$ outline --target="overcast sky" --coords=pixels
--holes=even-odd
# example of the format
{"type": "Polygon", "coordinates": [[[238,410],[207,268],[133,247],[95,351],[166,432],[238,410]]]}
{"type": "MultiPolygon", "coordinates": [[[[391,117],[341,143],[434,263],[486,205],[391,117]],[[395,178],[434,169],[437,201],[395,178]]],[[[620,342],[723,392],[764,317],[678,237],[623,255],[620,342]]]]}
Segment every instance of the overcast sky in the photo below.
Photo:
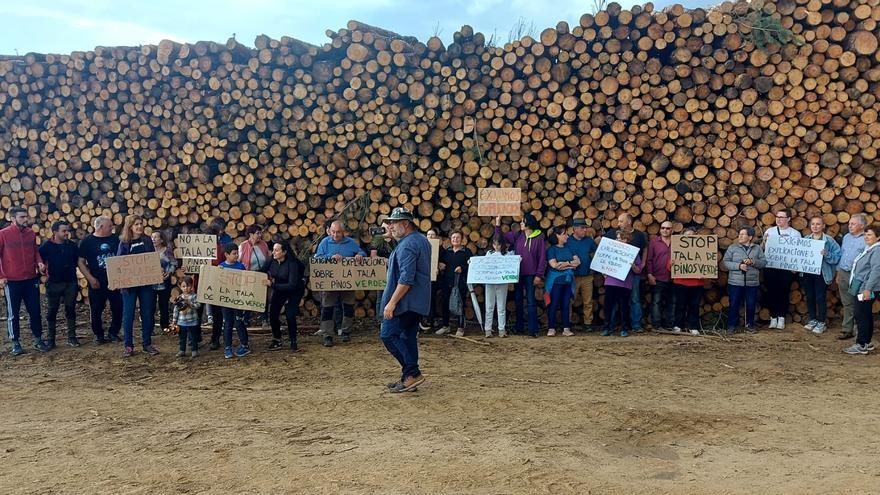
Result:
{"type": "MultiPolygon", "coordinates": [[[[0,0],[0,15],[4,21],[0,34],[0,54],[63,53],[92,49],[96,46],[133,46],[156,43],[163,38],[187,43],[203,40],[224,42],[235,33],[237,40],[251,47],[257,34],[266,34],[274,38],[289,36],[318,45],[328,41],[324,31],[344,28],[348,20],[354,19],[406,35],[415,36],[423,42],[437,33],[448,44],[454,34],[464,23],[485,34],[487,39],[495,32],[500,44],[507,43],[511,29],[523,18],[527,26],[533,24],[535,34],[563,19],[574,27],[582,14],[594,11],[593,0],[346,0],[150,0],[140,1],[118,0],[0,0]]],[[[692,7],[715,3],[687,0],[682,4],[692,7]]],[[[657,0],[656,10],[675,2],[657,0]]],[[[628,7],[637,2],[622,0],[621,5],[628,7]]]]}

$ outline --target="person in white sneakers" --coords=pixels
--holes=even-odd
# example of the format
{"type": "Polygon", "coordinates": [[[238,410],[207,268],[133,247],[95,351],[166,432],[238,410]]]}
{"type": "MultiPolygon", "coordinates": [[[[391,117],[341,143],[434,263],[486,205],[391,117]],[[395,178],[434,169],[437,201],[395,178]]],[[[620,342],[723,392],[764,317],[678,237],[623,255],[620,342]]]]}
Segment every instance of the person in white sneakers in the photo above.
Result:
{"type": "MultiPolygon", "coordinates": [[[[485,337],[492,337],[493,333],[492,329],[494,320],[494,316],[497,311],[498,321],[497,325],[499,337],[506,337],[506,309],[509,284],[505,283],[497,284],[490,284],[486,283],[484,287],[486,309],[485,310],[485,337]]],[[[487,251],[486,256],[501,256],[512,255],[508,250],[508,246],[502,235],[496,234],[493,238],[491,250],[487,251]]]]}
{"type": "MultiPolygon", "coordinates": [[[[766,267],[764,271],[764,278],[767,289],[767,304],[771,319],[769,329],[785,329],[785,317],[789,309],[791,288],[794,272],[766,267]]],[[[765,247],[767,241],[774,237],[802,237],[797,230],[790,226],[791,216],[790,210],[784,208],[775,212],[775,226],[768,228],[764,233],[763,239],[765,247]]]]}
{"type": "Polygon", "coordinates": [[[833,279],[836,267],[840,260],[841,248],[833,238],[824,233],[825,225],[822,216],[816,216],[810,219],[810,233],[808,237],[815,240],[824,240],[825,246],[821,252],[822,258],[821,272],[817,274],[802,273],[801,279],[805,294],[808,308],[808,320],[804,327],[817,335],[824,333],[827,328],[826,324],[827,306],[826,297],[828,288],[833,279]]]}
{"type": "Polygon", "coordinates": [[[865,250],[856,257],[850,278],[849,293],[857,298],[854,307],[854,317],[856,321],[858,332],[856,343],[844,349],[846,354],[867,354],[876,348],[872,341],[874,321],[872,309],[876,292],[880,291],[880,249],[876,249],[878,238],[880,238],[880,225],[872,225],[865,230],[864,238],[866,245],[865,250]]]}

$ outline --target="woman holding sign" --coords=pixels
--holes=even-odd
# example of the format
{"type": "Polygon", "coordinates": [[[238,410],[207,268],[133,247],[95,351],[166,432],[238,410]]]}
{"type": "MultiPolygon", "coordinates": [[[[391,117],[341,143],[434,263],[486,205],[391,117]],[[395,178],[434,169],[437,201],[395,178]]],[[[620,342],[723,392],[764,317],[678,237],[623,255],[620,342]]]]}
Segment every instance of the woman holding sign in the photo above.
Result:
{"type": "Polygon", "coordinates": [[[535,296],[535,287],[544,276],[546,269],[546,255],[544,234],[539,230],[539,224],[536,218],[529,213],[525,213],[520,223],[520,231],[512,231],[504,233],[501,229],[501,216],[496,217],[495,226],[495,233],[502,236],[512,248],[515,254],[521,257],[520,277],[515,286],[514,296],[516,316],[515,330],[513,334],[522,334],[526,325],[523,308],[525,306],[528,317],[528,323],[527,327],[529,336],[537,338],[539,325],[537,310],[537,302],[535,296]]]}
{"type": "Polygon", "coordinates": [[[827,328],[826,323],[827,306],[826,299],[827,290],[833,279],[836,267],[841,257],[841,248],[833,238],[824,233],[825,225],[822,216],[815,216],[810,221],[810,228],[811,232],[809,238],[824,241],[826,247],[821,251],[822,257],[821,273],[817,274],[805,273],[801,274],[808,307],[808,321],[805,328],[816,334],[823,334],[827,328]]]}
{"type": "Polygon", "coordinates": [[[545,302],[549,304],[548,317],[549,328],[546,336],[556,336],[556,311],[562,311],[563,336],[572,336],[570,320],[570,305],[573,294],[574,271],[580,264],[580,259],[565,245],[568,238],[564,225],[553,228],[548,235],[548,240],[551,244],[547,251],[548,268],[545,286],[545,302]]]}
{"type": "Polygon", "coordinates": [[[866,247],[855,259],[852,272],[850,276],[849,293],[856,297],[854,308],[854,317],[858,331],[857,342],[843,351],[848,354],[867,354],[876,348],[872,341],[873,333],[873,315],[872,308],[875,298],[875,293],[880,290],[880,249],[877,249],[877,242],[880,237],[880,225],[875,224],[865,229],[864,238],[866,247]]]}
{"type": "MultiPolygon", "coordinates": [[[[160,353],[152,344],[152,332],[154,324],[154,305],[155,297],[153,285],[141,286],[122,289],[123,303],[123,321],[124,347],[123,357],[129,357],[134,353],[133,340],[133,329],[136,306],[139,306],[142,326],[141,333],[143,350],[152,356],[160,353]]],[[[152,239],[144,234],[144,219],[138,215],[129,215],[125,218],[122,231],[120,235],[120,242],[117,253],[118,256],[148,253],[155,251],[152,239]]]]}
{"type": "MultiPolygon", "coordinates": [[[[643,262],[640,254],[637,254],[625,279],[621,280],[608,275],[605,276],[604,328],[600,336],[610,336],[615,328],[614,315],[615,308],[619,311],[621,326],[620,337],[628,337],[634,323],[631,317],[631,297],[637,275],[642,272],[643,262]]],[[[618,230],[615,234],[617,241],[633,245],[634,237],[632,230],[618,230]]]]}
{"type": "Polygon", "coordinates": [[[739,315],[741,304],[745,301],[746,311],[746,330],[751,333],[755,331],[755,314],[757,303],[758,288],[760,283],[760,271],[766,264],[763,250],[759,246],[752,243],[755,233],[754,228],[744,228],[739,231],[738,242],[730,246],[725,253],[722,264],[729,271],[728,278],[729,304],[727,327],[727,334],[733,334],[739,321],[739,315]]]}
{"type": "MultiPolygon", "coordinates": [[[[768,268],[765,271],[765,279],[767,287],[767,304],[771,318],[769,328],[784,329],[785,325],[785,317],[788,311],[790,301],[791,285],[793,278],[793,271],[768,268]]],[[[775,215],[775,226],[768,229],[764,232],[764,242],[773,237],[801,237],[800,233],[790,225],[791,215],[789,209],[779,209],[775,215]]]]}

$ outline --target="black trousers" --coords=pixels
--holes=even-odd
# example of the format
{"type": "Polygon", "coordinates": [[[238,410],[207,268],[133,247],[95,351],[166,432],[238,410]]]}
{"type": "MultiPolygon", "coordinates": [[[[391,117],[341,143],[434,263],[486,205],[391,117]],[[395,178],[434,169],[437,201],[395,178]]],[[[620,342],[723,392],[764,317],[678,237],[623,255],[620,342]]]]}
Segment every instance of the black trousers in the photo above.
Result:
{"type": "Polygon", "coordinates": [[[766,301],[771,318],[785,317],[789,309],[792,278],[792,273],[787,270],[782,270],[767,268],[764,273],[767,290],[766,301]]]}
{"type": "Polygon", "coordinates": [[[284,292],[276,290],[272,293],[269,304],[269,317],[272,334],[274,340],[281,341],[281,320],[280,316],[283,308],[285,310],[285,314],[287,322],[287,332],[290,344],[295,347],[297,343],[297,325],[296,318],[301,296],[297,296],[296,292],[284,292]]]}
{"type": "Polygon", "coordinates": [[[704,289],[704,286],[687,286],[675,284],[675,326],[684,329],[684,328],[701,330],[700,313],[701,301],[704,289]]]}
{"type": "Polygon", "coordinates": [[[155,307],[157,307],[159,312],[159,318],[160,328],[163,330],[167,328],[170,324],[170,313],[169,302],[171,293],[171,289],[165,289],[161,290],[155,290],[155,307]]]}
{"type": "Polygon", "coordinates": [[[872,307],[874,299],[866,301],[860,301],[856,300],[854,303],[854,318],[858,330],[857,339],[857,343],[861,345],[866,345],[871,342],[874,330],[873,325],[873,316],[872,307]]]}
{"type": "Polygon", "coordinates": [[[122,314],[123,304],[121,292],[117,290],[111,290],[104,288],[94,289],[90,287],[88,291],[89,297],[91,327],[94,334],[102,339],[105,335],[103,327],[103,313],[105,306],[109,303],[111,314],[111,322],[108,330],[108,334],[114,336],[118,336],[120,332],[122,324],[122,314]]]}
{"type": "Polygon", "coordinates": [[[210,308],[212,320],[212,328],[211,343],[219,346],[220,339],[223,332],[223,325],[224,319],[222,307],[215,305],[211,305],[210,308]]]}
{"type": "Polygon", "coordinates": [[[47,339],[50,343],[54,343],[56,338],[57,316],[60,307],[63,303],[65,316],[67,321],[67,335],[68,339],[76,339],[76,298],[78,287],[77,282],[51,282],[46,284],[47,312],[46,318],[47,322],[47,339]]]}
{"type": "MultiPolygon", "coordinates": [[[[444,282],[441,301],[442,306],[441,310],[442,320],[442,326],[448,326],[450,321],[451,313],[449,303],[453,289],[455,286],[454,280],[453,282],[444,282]]],[[[462,304],[462,314],[457,316],[458,328],[464,328],[465,324],[464,309],[466,306],[466,302],[469,297],[466,284],[463,281],[463,277],[459,277],[459,282],[458,286],[462,304]]]]}

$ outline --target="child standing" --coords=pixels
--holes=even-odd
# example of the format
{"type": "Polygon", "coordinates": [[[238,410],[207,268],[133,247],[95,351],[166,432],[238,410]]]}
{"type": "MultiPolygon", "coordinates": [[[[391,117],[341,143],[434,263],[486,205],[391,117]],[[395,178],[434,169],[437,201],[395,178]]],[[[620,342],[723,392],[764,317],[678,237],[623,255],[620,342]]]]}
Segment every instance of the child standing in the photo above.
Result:
{"type": "MultiPolygon", "coordinates": [[[[503,283],[501,284],[485,284],[484,288],[486,305],[485,328],[485,336],[490,338],[493,334],[492,329],[494,317],[496,310],[498,315],[498,335],[503,338],[507,336],[506,329],[506,309],[508,290],[509,284],[503,283]]],[[[493,238],[492,245],[492,249],[487,252],[485,256],[503,256],[508,255],[508,246],[502,235],[496,234],[493,238]]]]}
{"type": "Polygon", "coordinates": [[[176,357],[184,357],[186,352],[187,337],[189,337],[191,352],[191,356],[194,358],[198,356],[198,346],[201,336],[201,331],[199,323],[199,310],[201,305],[196,300],[196,295],[193,291],[194,285],[194,278],[188,275],[183,277],[179,285],[180,293],[175,300],[173,310],[172,322],[176,324],[178,328],[179,340],[179,351],[176,357]]]}
{"type": "MultiPolygon", "coordinates": [[[[229,359],[233,357],[242,357],[250,353],[248,342],[248,333],[244,321],[244,311],[231,308],[222,307],[223,323],[223,332],[225,352],[224,353],[225,358],[229,359]],[[240,345],[233,355],[232,344],[232,330],[233,324],[236,328],[240,345]]],[[[222,262],[219,266],[224,269],[246,270],[244,264],[238,260],[238,246],[234,243],[229,243],[224,246],[226,261],[222,262]]]]}
{"type": "MultiPolygon", "coordinates": [[[[604,329],[600,336],[610,336],[614,329],[614,311],[616,307],[620,316],[621,324],[620,337],[628,337],[632,324],[630,314],[630,302],[633,285],[634,275],[642,272],[642,259],[637,255],[627,276],[623,281],[610,276],[605,275],[605,294],[604,329]]],[[[618,230],[616,240],[620,242],[629,243],[633,237],[632,231],[618,230]]]]}

